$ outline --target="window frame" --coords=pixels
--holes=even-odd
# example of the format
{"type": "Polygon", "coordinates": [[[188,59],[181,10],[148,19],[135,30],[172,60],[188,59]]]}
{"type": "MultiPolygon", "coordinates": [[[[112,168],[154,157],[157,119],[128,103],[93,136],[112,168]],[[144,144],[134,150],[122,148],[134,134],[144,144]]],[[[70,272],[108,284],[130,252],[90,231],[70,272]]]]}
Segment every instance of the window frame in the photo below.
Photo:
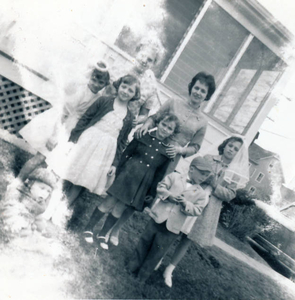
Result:
{"type": "Polygon", "coordinates": [[[256,121],[257,117],[261,112],[266,103],[270,98],[273,89],[280,80],[287,67],[287,58],[281,53],[280,48],[286,40],[290,39],[287,33],[283,35],[279,32],[283,29],[269,18],[267,10],[263,11],[259,5],[246,2],[241,3],[240,7],[233,7],[233,4],[228,2],[228,0],[204,0],[204,3],[189,27],[184,37],[180,42],[163,72],[161,77],[160,82],[164,84],[164,82],[175,65],[184,49],[206,13],[210,6],[213,2],[226,12],[250,33],[242,43],[238,51],[234,54],[223,79],[220,83],[210,101],[204,105],[203,112],[216,123],[226,128],[229,132],[238,133],[242,135],[246,135],[256,121]],[[262,71],[258,69],[248,85],[247,89],[243,94],[225,122],[221,121],[213,115],[222,99],[219,99],[220,94],[229,86],[230,87],[229,81],[234,78],[233,74],[237,65],[255,37],[279,58],[286,66],[276,78],[272,85],[263,98],[241,133],[230,126],[237,113],[247,99],[260,76],[262,71]],[[275,34],[278,39],[270,38],[270,32],[265,32],[260,29],[265,27],[264,23],[275,26],[277,30],[275,34]],[[253,12],[253,20],[248,20],[246,15],[253,12]],[[236,8],[239,12],[234,12],[236,8]]]}
{"type": "Polygon", "coordinates": [[[261,183],[265,176],[266,175],[262,172],[259,172],[259,173],[256,178],[255,181],[259,183],[261,183]],[[262,176],[260,182],[258,179],[260,175],[262,176]]]}

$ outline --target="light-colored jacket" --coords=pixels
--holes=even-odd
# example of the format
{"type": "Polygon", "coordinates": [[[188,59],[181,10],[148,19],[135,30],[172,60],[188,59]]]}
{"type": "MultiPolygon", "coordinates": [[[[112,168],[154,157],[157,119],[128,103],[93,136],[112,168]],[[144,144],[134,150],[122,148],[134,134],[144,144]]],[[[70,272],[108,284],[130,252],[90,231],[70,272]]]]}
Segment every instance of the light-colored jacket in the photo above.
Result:
{"type": "Polygon", "coordinates": [[[166,226],[169,231],[178,234],[182,231],[183,226],[188,217],[195,216],[199,216],[208,202],[208,198],[200,185],[192,185],[187,188],[186,177],[187,179],[187,174],[180,174],[175,172],[168,175],[158,184],[156,200],[151,208],[145,211],[154,219],[156,223],[162,223],[167,221],[166,226]],[[185,206],[170,202],[167,198],[171,195],[176,196],[183,195],[186,201],[187,201],[185,206]]]}

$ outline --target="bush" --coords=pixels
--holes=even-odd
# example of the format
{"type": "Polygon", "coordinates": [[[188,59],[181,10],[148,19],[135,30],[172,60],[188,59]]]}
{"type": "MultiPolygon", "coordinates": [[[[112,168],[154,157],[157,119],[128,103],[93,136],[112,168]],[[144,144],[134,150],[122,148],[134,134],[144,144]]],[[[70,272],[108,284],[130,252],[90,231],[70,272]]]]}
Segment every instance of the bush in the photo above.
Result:
{"type": "Polygon", "coordinates": [[[271,220],[264,211],[256,206],[251,195],[250,196],[246,190],[238,190],[237,193],[236,198],[229,202],[225,202],[221,211],[220,219],[219,221],[223,227],[225,227],[231,233],[238,238],[243,241],[245,240],[246,236],[252,237],[257,234],[263,231],[267,227],[271,226],[271,220]]]}

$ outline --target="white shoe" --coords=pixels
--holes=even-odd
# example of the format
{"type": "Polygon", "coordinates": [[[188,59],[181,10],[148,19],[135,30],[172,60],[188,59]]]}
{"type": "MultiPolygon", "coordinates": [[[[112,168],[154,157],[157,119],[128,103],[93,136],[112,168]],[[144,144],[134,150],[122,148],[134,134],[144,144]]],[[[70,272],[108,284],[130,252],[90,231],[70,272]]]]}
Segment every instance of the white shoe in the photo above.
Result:
{"type": "Polygon", "coordinates": [[[109,240],[112,245],[117,246],[118,246],[119,242],[119,238],[116,236],[111,236],[109,240]]]}
{"type": "Polygon", "coordinates": [[[163,257],[159,262],[154,269],[154,271],[157,271],[160,267],[162,263],[163,259],[163,257]]]}
{"type": "Polygon", "coordinates": [[[166,272],[166,269],[163,274],[165,284],[170,288],[172,287],[172,273],[168,272],[166,272]]]}
{"type": "Polygon", "coordinates": [[[97,236],[96,239],[98,240],[100,247],[104,249],[104,250],[108,250],[109,246],[108,248],[107,240],[105,236],[97,236]]]}
{"type": "Polygon", "coordinates": [[[100,247],[104,249],[104,250],[108,250],[109,248],[107,243],[102,243],[104,242],[100,243],[100,247]]]}
{"type": "Polygon", "coordinates": [[[92,244],[94,242],[93,237],[93,233],[89,231],[85,231],[84,233],[83,231],[84,239],[87,243],[88,243],[92,244]]]}

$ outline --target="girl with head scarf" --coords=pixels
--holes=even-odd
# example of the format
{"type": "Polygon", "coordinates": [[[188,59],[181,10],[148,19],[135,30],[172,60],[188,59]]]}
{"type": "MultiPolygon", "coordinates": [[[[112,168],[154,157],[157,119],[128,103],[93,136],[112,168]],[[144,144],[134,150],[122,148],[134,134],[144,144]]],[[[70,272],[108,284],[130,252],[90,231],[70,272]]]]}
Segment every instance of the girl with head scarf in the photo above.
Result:
{"type": "Polygon", "coordinates": [[[201,216],[188,220],[182,229],[183,235],[181,240],[173,255],[171,262],[166,268],[164,272],[164,279],[167,286],[172,287],[172,272],[184,256],[189,247],[193,241],[204,247],[213,245],[214,239],[216,232],[220,213],[223,201],[229,202],[236,197],[236,190],[245,187],[249,179],[249,168],[248,149],[242,137],[238,136],[232,136],[223,141],[218,147],[214,146],[204,158],[211,164],[213,170],[213,174],[206,183],[202,185],[210,198],[208,203],[201,216]]]}

